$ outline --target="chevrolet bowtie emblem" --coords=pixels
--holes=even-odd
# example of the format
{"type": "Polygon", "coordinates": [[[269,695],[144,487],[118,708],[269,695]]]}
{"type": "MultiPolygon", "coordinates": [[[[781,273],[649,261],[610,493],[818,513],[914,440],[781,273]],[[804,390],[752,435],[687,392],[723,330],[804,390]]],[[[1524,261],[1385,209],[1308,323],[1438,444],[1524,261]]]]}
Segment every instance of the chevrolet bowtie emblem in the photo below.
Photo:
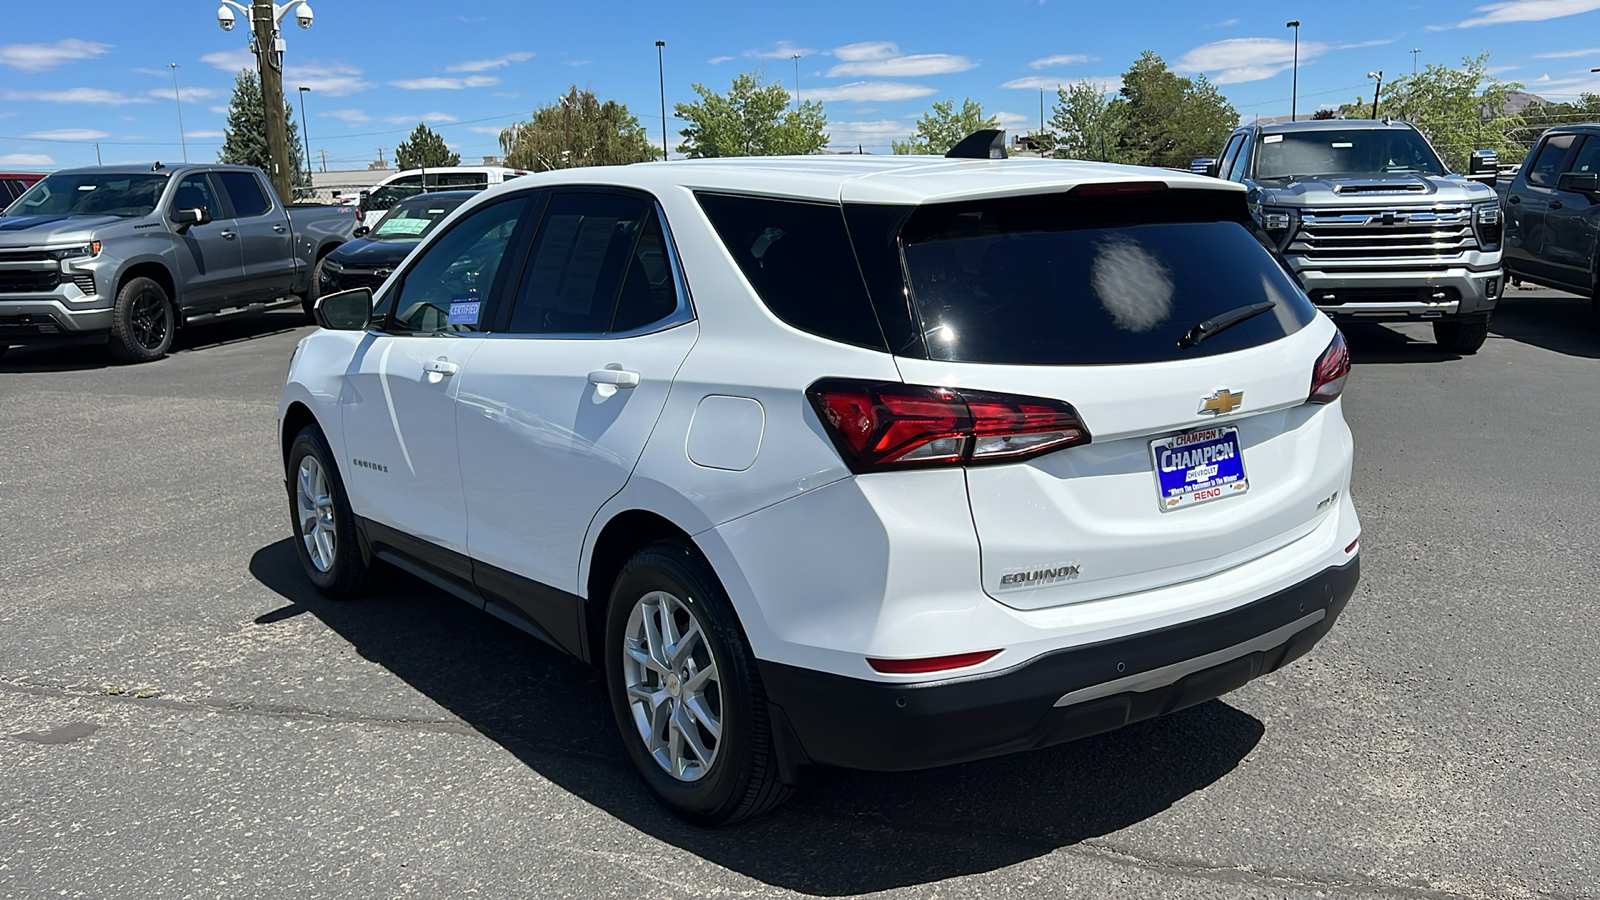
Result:
{"type": "Polygon", "coordinates": [[[1216,416],[1229,413],[1243,404],[1243,392],[1230,392],[1227,388],[1222,388],[1202,400],[1198,413],[1207,415],[1216,416]]]}

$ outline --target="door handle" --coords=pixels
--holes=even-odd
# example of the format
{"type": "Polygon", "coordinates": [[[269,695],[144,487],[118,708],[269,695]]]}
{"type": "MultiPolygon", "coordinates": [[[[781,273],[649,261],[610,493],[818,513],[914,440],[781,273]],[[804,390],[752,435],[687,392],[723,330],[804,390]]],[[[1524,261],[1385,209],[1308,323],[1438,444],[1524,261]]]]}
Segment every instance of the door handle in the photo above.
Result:
{"type": "Polygon", "coordinates": [[[447,360],[444,356],[437,359],[425,362],[422,369],[427,373],[442,376],[453,375],[459,373],[459,365],[447,360]]]}
{"type": "Polygon", "coordinates": [[[1562,202],[1558,200],[1553,200],[1548,204],[1548,209],[1553,210],[1558,210],[1563,208],[1562,202]]]}
{"type": "Polygon", "coordinates": [[[235,233],[229,230],[225,230],[220,232],[220,236],[228,240],[233,240],[235,237],[235,233]]]}
{"type": "Polygon", "coordinates": [[[1513,205],[1520,204],[1521,200],[1520,195],[1510,195],[1508,202],[1513,205]]]}
{"type": "Polygon", "coordinates": [[[588,374],[588,380],[591,384],[600,385],[606,385],[618,388],[632,388],[638,386],[640,382],[640,375],[636,372],[608,368],[600,370],[592,371],[588,374]]]}
{"type": "Polygon", "coordinates": [[[274,224],[272,227],[273,230],[278,233],[283,233],[285,229],[284,225],[280,224],[274,224]]]}

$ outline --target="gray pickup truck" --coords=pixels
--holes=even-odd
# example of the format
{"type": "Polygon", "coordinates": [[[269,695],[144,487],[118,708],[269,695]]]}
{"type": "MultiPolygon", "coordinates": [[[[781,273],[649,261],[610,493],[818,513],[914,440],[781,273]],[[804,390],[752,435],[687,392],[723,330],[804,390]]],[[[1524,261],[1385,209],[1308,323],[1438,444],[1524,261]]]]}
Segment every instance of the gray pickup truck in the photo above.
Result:
{"type": "Polygon", "coordinates": [[[280,300],[299,300],[309,310],[316,293],[315,265],[329,252],[352,237],[360,221],[353,206],[282,205],[261,171],[252,167],[213,164],[148,167],[97,167],[58,171],[40,181],[0,213],[0,355],[12,344],[105,335],[109,352],[118,362],[144,362],[166,355],[177,327],[231,312],[259,308],[280,300]]]}
{"type": "Polygon", "coordinates": [[[1500,185],[1506,220],[1506,271],[1511,278],[1566,290],[1589,299],[1592,325],[1600,331],[1600,124],[1580,124],[1551,129],[1541,136],[1516,174],[1500,185]]]}
{"type": "Polygon", "coordinates": [[[1443,349],[1462,354],[1476,353],[1487,336],[1489,318],[1502,292],[1501,211],[1493,188],[1497,160],[1492,152],[1473,153],[1468,176],[1451,174],[1425,137],[1407,123],[1372,120],[1316,120],[1246,126],[1233,132],[1219,158],[1195,160],[1194,170],[1245,184],[1251,209],[1296,273],[1314,304],[1337,320],[1402,321],[1432,320],[1436,340],[1443,349]]]}

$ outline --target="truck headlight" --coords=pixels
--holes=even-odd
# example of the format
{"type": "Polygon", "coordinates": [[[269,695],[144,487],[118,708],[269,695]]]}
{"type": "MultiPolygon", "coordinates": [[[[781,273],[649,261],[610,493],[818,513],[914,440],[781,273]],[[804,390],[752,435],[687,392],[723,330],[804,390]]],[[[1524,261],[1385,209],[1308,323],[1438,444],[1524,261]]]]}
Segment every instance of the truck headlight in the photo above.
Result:
{"type": "Polygon", "coordinates": [[[57,260],[61,260],[91,258],[97,256],[101,250],[101,241],[91,241],[86,243],[51,249],[47,251],[50,257],[57,260]]]}
{"type": "Polygon", "coordinates": [[[1490,251],[1499,249],[1502,236],[1502,213],[1499,203],[1493,202],[1474,204],[1473,228],[1482,249],[1490,251]]]}

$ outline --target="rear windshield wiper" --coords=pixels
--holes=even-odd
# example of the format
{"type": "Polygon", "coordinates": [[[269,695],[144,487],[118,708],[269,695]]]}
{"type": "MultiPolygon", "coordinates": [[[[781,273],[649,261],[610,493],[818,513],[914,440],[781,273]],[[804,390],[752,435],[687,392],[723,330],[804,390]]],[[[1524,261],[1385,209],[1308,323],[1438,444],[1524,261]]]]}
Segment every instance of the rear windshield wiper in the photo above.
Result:
{"type": "Polygon", "coordinates": [[[1264,301],[1231,310],[1200,322],[1188,331],[1178,342],[1178,346],[1183,349],[1189,349],[1209,338],[1247,320],[1273,309],[1277,304],[1273,301],[1264,301]]]}

